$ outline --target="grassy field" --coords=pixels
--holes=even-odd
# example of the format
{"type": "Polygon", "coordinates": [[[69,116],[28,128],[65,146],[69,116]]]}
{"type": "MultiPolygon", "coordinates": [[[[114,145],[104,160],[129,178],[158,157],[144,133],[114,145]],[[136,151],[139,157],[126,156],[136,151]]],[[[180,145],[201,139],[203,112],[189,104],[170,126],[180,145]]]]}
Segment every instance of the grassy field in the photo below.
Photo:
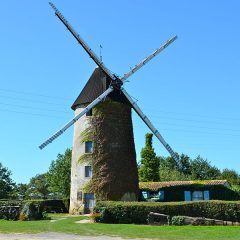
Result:
{"type": "Polygon", "coordinates": [[[50,215],[55,218],[65,217],[67,218],[53,222],[48,221],[50,220],[36,221],[12,221],[0,220],[0,233],[28,233],[51,232],[61,232],[81,235],[84,236],[95,236],[99,235],[118,236],[129,238],[151,238],[166,240],[214,240],[240,240],[240,227],[234,226],[186,226],[182,227],[172,226],[151,226],[127,224],[120,224],[116,225],[110,224],[93,224],[89,223],[83,224],[79,224],[74,222],[88,218],[83,216],[73,217],[66,215],[57,214],[59,215],[50,215]]]}

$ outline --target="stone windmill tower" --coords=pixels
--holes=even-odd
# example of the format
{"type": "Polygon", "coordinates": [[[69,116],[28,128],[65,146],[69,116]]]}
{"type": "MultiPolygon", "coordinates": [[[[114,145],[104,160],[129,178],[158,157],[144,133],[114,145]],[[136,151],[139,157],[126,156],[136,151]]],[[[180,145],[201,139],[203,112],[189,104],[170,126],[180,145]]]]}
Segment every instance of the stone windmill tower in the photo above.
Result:
{"type": "MultiPolygon", "coordinates": [[[[98,193],[98,198],[106,200],[129,200],[134,201],[138,199],[138,179],[135,148],[133,134],[133,130],[131,114],[131,104],[123,94],[119,91],[114,91],[107,96],[103,102],[98,104],[78,120],[74,125],[74,133],[72,155],[71,192],[71,199],[70,212],[74,212],[74,209],[78,209],[84,204],[85,213],[93,207],[95,198],[93,192],[98,193]],[[85,188],[91,183],[90,190],[85,188]],[[129,181],[123,181],[127,175],[129,181]]],[[[84,88],[72,106],[76,116],[82,112],[88,105],[109,88],[111,80],[103,73],[101,69],[97,67],[94,71],[84,88]]]]}
{"type": "Polygon", "coordinates": [[[70,212],[75,213],[81,210],[90,211],[94,204],[95,198],[103,200],[118,200],[133,201],[138,199],[138,180],[136,158],[131,114],[132,108],[136,112],[171,155],[177,161],[177,156],[161,135],[123,87],[124,81],[153,58],[170,44],[176,40],[177,36],[173,37],[138,64],[122,77],[118,77],[110,71],[71,26],[56,7],[50,3],[60,21],[64,24],[78,42],[98,66],[95,70],[71,108],[75,111],[75,117],[70,121],[61,129],[38,147],[42,149],[66,131],[70,126],[74,125],[74,134],[72,158],[71,183],[70,212]]]}

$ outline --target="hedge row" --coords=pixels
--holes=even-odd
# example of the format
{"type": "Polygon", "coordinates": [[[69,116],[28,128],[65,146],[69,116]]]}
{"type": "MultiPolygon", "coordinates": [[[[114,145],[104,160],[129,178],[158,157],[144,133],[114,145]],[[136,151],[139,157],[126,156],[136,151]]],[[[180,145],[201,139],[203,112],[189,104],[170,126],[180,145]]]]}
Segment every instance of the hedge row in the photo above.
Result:
{"type": "Polygon", "coordinates": [[[21,201],[13,200],[15,201],[3,200],[5,201],[0,200],[0,219],[13,220],[36,220],[44,218],[44,214],[53,212],[58,213],[64,213],[68,212],[69,200],[70,199],[62,200],[29,200],[21,201]]]}
{"type": "Polygon", "coordinates": [[[37,200],[38,202],[42,202],[43,206],[45,212],[50,213],[68,213],[69,207],[69,199],[63,199],[59,200],[37,200]]]}
{"type": "Polygon", "coordinates": [[[240,222],[240,201],[196,201],[192,202],[172,202],[168,203],[152,202],[97,202],[93,212],[100,213],[96,220],[96,221],[104,223],[124,223],[147,224],[147,217],[150,212],[160,213],[172,216],[183,216],[202,217],[222,220],[229,221],[236,221],[240,222]]]}
{"type": "Polygon", "coordinates": [[[21,209],[22,203],[19,201],[0,201],[0,219],[13,220],[17,220],[19,217],[20,211],[20,207],[21,209]]]}

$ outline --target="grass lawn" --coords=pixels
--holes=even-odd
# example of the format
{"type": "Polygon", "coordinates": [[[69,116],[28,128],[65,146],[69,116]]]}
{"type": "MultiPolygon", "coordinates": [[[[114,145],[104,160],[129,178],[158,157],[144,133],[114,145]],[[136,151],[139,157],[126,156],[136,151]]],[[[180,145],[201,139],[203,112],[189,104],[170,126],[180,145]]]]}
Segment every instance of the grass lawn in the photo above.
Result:
{"type": "Polygon", "coordinates": [[[148,226],[144,225],[122,224],[92,224],[88,223],[84,224],[77,224],[76,221],[88,218],[83,216],[72,217],[67,215],[57,214],[58,215],[52,214],[51,218],[59,218],[66,217],[66,219],[50,222],[50,220],[34,221],[12,221],[0,220],[0,233],[28,233],[51,232],[61,232],[81,235],[86,236],[90,235],[93,236],[101,235],[114,236],[119,236],[129,238],[151,238],[166,240],[215,240],[240,240],[240,227],[236,226],[186,226],[182,227],[172,226],[148,226]]]}

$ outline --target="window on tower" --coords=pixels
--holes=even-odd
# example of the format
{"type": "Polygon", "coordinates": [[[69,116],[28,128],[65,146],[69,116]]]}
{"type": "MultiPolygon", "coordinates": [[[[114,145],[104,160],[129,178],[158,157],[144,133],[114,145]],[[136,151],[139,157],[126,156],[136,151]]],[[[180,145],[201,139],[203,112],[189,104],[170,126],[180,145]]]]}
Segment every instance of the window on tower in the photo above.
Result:
{"type": "Polygon", "coordinates": [[[92,153],[93,151],[93,142],[91,141],[86,141],[85,144],[85,153],[92,153]]]}
{"type": "Polygon", "coordinates": [[[85,177],[92,177],[92,167],[90,166],[85,166],[85,177]]]}

